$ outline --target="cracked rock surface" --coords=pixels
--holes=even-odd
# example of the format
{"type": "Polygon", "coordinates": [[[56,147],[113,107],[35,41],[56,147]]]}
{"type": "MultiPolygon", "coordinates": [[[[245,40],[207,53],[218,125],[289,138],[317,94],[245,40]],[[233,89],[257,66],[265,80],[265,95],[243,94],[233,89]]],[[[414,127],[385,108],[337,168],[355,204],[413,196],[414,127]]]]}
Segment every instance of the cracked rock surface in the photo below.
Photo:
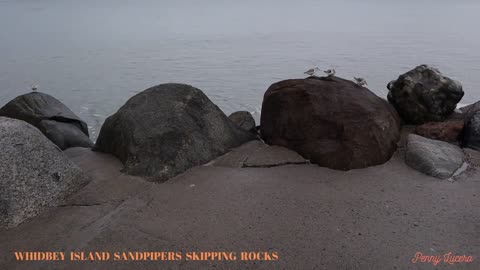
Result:
{"type": "Polygon", "coordinates": [[[260,141],[250,141],[235,149],[210,163],[213,166],[242,168],[249,167],[253,167],[266,168],[273,167],[296,164],[305,164],[310,163],[297,153],[284,147],[276,146],[270,146],[260,141]]]}

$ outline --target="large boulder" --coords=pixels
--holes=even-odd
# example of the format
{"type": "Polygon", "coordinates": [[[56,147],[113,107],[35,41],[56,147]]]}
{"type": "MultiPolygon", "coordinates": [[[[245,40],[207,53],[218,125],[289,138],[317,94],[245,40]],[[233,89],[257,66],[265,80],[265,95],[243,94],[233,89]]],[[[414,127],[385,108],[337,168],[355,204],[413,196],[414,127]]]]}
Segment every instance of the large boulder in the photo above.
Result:
{"type": "Polygon", "coordinates": [[[407,139],[406,152],[406,164],[415,169],[423,173],[437,178],[444,179],[450,178],[464,163],[464,153],[460,147],[441,141],[433,140],[413,134],[410,134],[407,139]]]}
{"type": "Polygon", "coordinates": [[[229,119],[233,122],[240,128],[247,131],[254,132],[256,127],[255,121],[253,117],[250,112],[246,111],[238,111],[229,115],[229,119]]]}
{"type": "Polygon", "coordinates": [[[1,117],[0,119],[0,229],[15,227],[26,219],[37,215],[50,206],[54,206],[63,202],[65,198],[88,183],[89,179],[77,166],[70,162],[61,150],[47,139],[39,130],[24,121],[1,117]]]}
{"type": "Polygon", "coordinates": [[[61,102],[48,94],[37,92],[33,92],[16,97],[0,109],[0,116],[23,120],[33,125],[41,130],[43,134],[59,147],[63,150],[72,147],[93,147],[93,144],[89,138],[87,125],[66,106],[61,102]]]}
{"type": "Polygon", "coordinates": [[[396,149],[396,144],[399,138],[400,120],[394,108],[386,101],[378,97],[366,88],[349,81],[336,77],[321,78],[315,77],[304,79],[297,79],[281,81],[270,86],[264,96],[262,108],[260,129],[263,138],[268,144],[283,146],[293,150],[312,162],[332,169],[346,170],[371,166],[381,164],[389,160],[396,149]]]}
{"type": "Polygon", "coordinates": [[[479,110],[472,115],[468,121],[464,130],[463,142],[463,146],[466,147],[474,149],[480,151],[480,110],[479,110]]]}
{"type": "Polygon", "coordinates": [[[227,152],[231,149],[253,138],[253,134],[237,128],[217,106],[211,102],[201,90],[188,85],[170,83],[172,84],[162,84],[148,89],[133,97],[113,115],[107,118],[101,130],[94,149],[100,151],[115,154],[124,164],[125,172],[132,175],[142,176],[152,181],[164,181],[190,168],[207,162],[227,152]]]}
{"type": "Polygon", "coordinates": [[[408,124],[421,124],[433,121],[444,121],[456,108],[457,103],[461,100],[464,94],[460,83],[442,75],[438,69],[425,65],[421,65],[402,75],[395,81],[390,82],[388,85],[389,90],[388,97],[389,102],[395,107],[404,121],[408,124]]]}

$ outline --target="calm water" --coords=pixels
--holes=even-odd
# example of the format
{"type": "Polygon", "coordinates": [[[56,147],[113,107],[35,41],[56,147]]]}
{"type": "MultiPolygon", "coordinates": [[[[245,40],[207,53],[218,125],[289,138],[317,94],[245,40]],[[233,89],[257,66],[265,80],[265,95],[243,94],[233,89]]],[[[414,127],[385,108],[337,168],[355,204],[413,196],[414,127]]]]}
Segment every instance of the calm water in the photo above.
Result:
{"type": "Polygon", "coordinates": [[[366,78],[372,91],[383,97],[388,93],[385,85],[400,74],[419,64],[425,63],[436,66],[445,74],[462,82],[466,94],[461,103],[470,103],[480,99],[480,32],[478,28],[480,8],[478,1],[387,1],[383,0],[351,1],[273,1],[250,0],[242,1],[198,0],[142,1],[108,0],[104,1],[42,0],[0,0],[0,106],[18,95],[27,92],[32,84],[38,84],[41,91],[51,94],[61,100],[89,124],[94,138],[105,118],[113,113],[132,95],[159,83],[178,82],[191,84],[201,89],[227,114],[237,110],[250,110],[258,120],[263,93],[271,83],[284,79],[303,77],[303,71],[314,66],[324,69],[334,67],[340,77],[350,78],[354,75],[366,78]]]}

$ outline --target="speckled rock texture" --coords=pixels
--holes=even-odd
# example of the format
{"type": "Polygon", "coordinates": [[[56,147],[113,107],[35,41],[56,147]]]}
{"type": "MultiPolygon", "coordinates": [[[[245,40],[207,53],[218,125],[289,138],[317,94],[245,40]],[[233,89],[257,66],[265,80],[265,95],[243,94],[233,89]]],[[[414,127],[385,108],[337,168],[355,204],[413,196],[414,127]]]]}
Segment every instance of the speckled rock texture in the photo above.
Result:
{"type": "Polygon", "coordinates": [[[474,113],[468,121],[464,131],[464,135],[463,146],[466,147],[474,149],[480,151],[480,111],[474,113]]]}
{"type": "Polygon", "coordinates": [[[476,102],[471,104],[460,108],[459,110],[461,114],[459,115],[462,116],[466,123],[476,112],[480,111],[480,101],[478,101],[476,102]]]}
{"type": "Polygon", "coordinates": [[[417,125],[432,121],[442,121],[452,114],[456,108],[457,104],[462,98],[464,94],[462,86],[459,82],[444,76],[438,69],[425,65],[420,65],[414,69],[400,76],[397,80],[390,82],[387,87],[389,88],[388,99],[398,112],[403,120],[408,124],[413,124],[417,125]]]}
{"type": "Polygon", "coordinates": [[[101,130],[94,149],[101,152],[110,153],[119,158],[124,165],[124,170],[127,174],[144,177],[150,181],[157,182],[162,182],[183,172],[192,167],[206,163],[226,153],[245,142],[256,138],[253,133],[238,128],[201,90],[189,85],[170,83],[152,87],[138,94],[130,99],[113,115],[107,118],[101,130]]]}
{"type": "Polygon", "coordinates": [[[244,130],[252,132],[255,132],[256,124],[254,119],[250,112],[246,111],[238,111],[229,115],[229,119],[233,122],[239,127],[244,130]]]}
{"type": "Polygon", "coordinates": [[[7,229],[18,225],[28,218],[36,216],[48,207],[58,205],[68,196],[88,183],[89,179],[80,168],[68,160],[62,151],[52,143],[35,127],[23,121],[4,117],[0,117],[0,224],[0,229],[7,229]]]}

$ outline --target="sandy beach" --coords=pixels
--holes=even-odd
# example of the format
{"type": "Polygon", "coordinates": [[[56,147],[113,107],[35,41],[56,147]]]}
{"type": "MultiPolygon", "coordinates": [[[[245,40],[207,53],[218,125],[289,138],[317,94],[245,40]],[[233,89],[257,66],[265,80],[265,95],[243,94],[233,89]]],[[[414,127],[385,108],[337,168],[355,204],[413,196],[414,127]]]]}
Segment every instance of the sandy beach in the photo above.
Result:
{"type": "Polygon", "coordinates": [[[270,156],[271,147],[259,147],[259,143],[251,142],[236,150],[234,156],[226,155],[207,165],[196,167],[162,184],[156,184],[120,173],[121,163],[110,155],[93,152],[89,149],[75,148],[66,151],[70,158],[93,178],[92,182],[72,197],[66,205],[53,208],[15,228],[0,233],[1,269],[83,269],[146,269],[472,269],[479,266],[476,254],[480,253],[479,235],[480,214],[477,210],[480,206],[480,174],[475,166],[480,159],[477,152],[469,158],[470,168],[454,181],[444,181],[424,175],[405,165],[401,147],[390,161],[383,165],[345,172],[307,164],[283,165],[280,159],[293,160],[296,154],[285,149],[283,155],[270,156]],[[158,251],[189,252],[212,251],[235,252],[250,251],[277,252],[279,259],[274,261],[93,261],[17,262],[11,251],[104,251],[111,252],[136,251],[158,251]],[[436,267],[431,263],[412,262],[417,252],[427,255],[443,255],[449,253],[474,256],[474,262],[450,265],[442,261],[436,267]],[[238,156],[258,161],[257,165],[270,164],[268,168],[238,168],[238,156]]]}

